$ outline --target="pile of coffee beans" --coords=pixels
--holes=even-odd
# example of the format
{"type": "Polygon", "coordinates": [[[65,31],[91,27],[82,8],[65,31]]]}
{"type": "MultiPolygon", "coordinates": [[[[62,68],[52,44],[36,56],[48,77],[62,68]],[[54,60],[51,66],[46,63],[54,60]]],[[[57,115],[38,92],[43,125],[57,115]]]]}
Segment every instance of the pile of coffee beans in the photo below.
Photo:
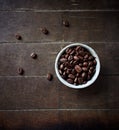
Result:
{"type": "Polygon", "coordinates": [[[92,78],[95,73],[96,65],[97,63],[95,57],[93,56],[92,55],[86,48],[79,46],[75,46],[73,47],[67,48],[60,57],[58,63],[58,67],[59,73],[63,79],[67,81],[67,82],[71,84],[78,85],[84,84],[92,78]]]}

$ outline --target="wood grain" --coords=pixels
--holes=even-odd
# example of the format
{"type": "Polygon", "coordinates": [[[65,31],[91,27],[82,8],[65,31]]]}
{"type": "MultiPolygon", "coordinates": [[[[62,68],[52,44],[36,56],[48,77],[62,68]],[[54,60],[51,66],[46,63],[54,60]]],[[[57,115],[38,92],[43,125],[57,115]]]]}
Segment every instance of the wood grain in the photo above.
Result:
{"type": "MultiPolygon", "coordinates": [[[[2,44],[0,46],[0,76],[19,76],[17,72],[17,70],[20,66],[21,67],[25,70],[24,76],[46,76],[49,71],[55,75],[54,66],[56,56],[61,49],[62,48],[70,43],[60,42],[62,43],[53,43],[47,42],[49,43],[34,43],[18,44],[14,44],[10,43],[2,44]],[[37,53],[38,57],[36,60],[35,58],[35,60],[30,57],[30,54],[33,52],[37,53]]],[[[119,69],[118,65],[119,61],[118,56],[119,58],[118,50],[119,46],[118,42],[117,44],[113,43],[84,43],[87,44],[93,48],[94,48],[98,55],[99,55],[101,63],[101,75],[114,75],[119,74],[119,69]]]]}
{"type": "Polygon", "coordinates": [[[58,100],[59,102],[58,95],[58,89],[55,84],[56,84],[56,80],[50,81],[48,81],[46,77],[33,78],[27,77],[10,78],[6,78],[2,77],[1,79],[0,77],[0,110],[7,110],[14,109],[12,110],[21,109],[31,109],[38,108],[36,109],[43,108],[58,108],[58,100]]]}
{"type": "Polygon", "coordinates": [[[0,129],[13,130],[13,129],[18,130],[23,130],[27,129],[32,130],[37,130],[39,129],[44,130],[50,128],[51,128],[57,124],[59,123],[58,115],[58,111],[30,111],[32,112],[24,111],[25,112],[21,111],[16,112],[12,111],[14,112],[0,112],[0,129]]]}
{"type": "Polygon", "coordinates": [[[36,9],[43,10],[47,9],[45,10],[64,10],[69,9],[69,10],[73,9],[71,10],[82,9],[90,9],[88,10],[97,9],[105,9],[103,10],[109,9],[114,10],[112,9],[118,10],[119,8],[119,4],[118,0],[94,0],[96,1],[92,0],[88,0],[90,1],[84,0],[59,0],[61,1],[57,0],[39,0],[41,1],[33,0],[28,0],[30,1],[24,0],[17,0],[17,2],[14,0],[5,0],[0,2],[0,10],[31,10],[36,9]]]}
{"type": "Polygon", "coordinates": [[[118,115],[119,111],[117,110],[108,110],[110,111],[103,110],[105,111],[101,110],[80,110],[74,111],[71,110],[67,111],[61,111],[60,114],[60,118],[61,122],[64,126],[65,127],[68,129],[69,127],[69,130],[76,129],[76,130],[79,129],[83,130],[92,129],[98,130],[103,129],[111,129],[109,130],[118,129],[119,127],[119,113],[118,115]]]}
{"type": "Polygon", "coordinates": [[[66,19],[70,21],[70,28],[65,28],[63,31],[63,36],[64,41],[90,41],[94,42],[97,41],[104,42],[102,41],[109,42],[117,42],[119,41],[118,36],[117,36],[119,32],[118,33],[119,23],[119,13],[117,12],[66,12],[62,14],[62,19],[66,19]]]}
{"type": "Polygon", "coordinates": [[[21,43],[28,42],[41,42],[54,41],[52,42],[59,41],[66,41],[72,42],[70,41],[87,42],[118,42],[119,40],[118,33],[119,35],[119,13],[117,12],[61,12],[58,13],[54,12],[44,12],[46,13],[40,12],[0,12],[0,29],[1,27],[0,36],[0,43],[9,42],[16,42],[14,43],[23,42],[21,43]],[[45,27],[50,31],[49,35],[44,35],[40,30],[41,27],[45,27]],[[63,20],[65,19],[69,20],[70,24],[69,28],[64,27],[62,24],[62,20],[63,20]],[[16,40],[15,35],[15,34],[19,33],[22,37],[21,41],[16,40]]]}
{"type": "Polygon", "coordinates": [[[66,130],[66,129],[70,130],[74,129],[73,130],[81,129],[80,130],[94,129],[96,130],[105,129],[111,129],[109,130],[118,129],[119,127],[119,111],[117,110],[94,110],[73,110],[75,111],[69,110],[70,111],[62,110],[63,111],[53,110],[52,111],[46,110],[42,111],[38,110],[40,111],[20,111],[14,112],[16,111],[6,112],[0,112],[0,127],[1,129],[10,130],[14,130],[12,129],[19,130],[23,130],[27,129],[32,130],[39,130],[37,129],[44,130],[55,130],[59,129],[66,130]]]}
{"type": "Polygon", "coordinates": [[[2,77],[0,79],[0,110],[8,110],[37,109],[41,108],[44,109],[54,108],[67,109],[119,109],[119,101],[118,103],[119,97],[118,98],[119,90],[118,85],[119,77],[117,76],[100,76],[96,82],[88,88],[80,90],[72,89],[69,88],[60,83],[56,77],[54,77],[53,81],[49,82],[45,77],[38,78],[34,77],[10,77],[6,78],[2,77]]]}
{"type": "Polygon", "coordinates": [[[119,77],[117,76],[100,76],[93,85],[92,85],[88,88],[80,90],[70,89],[68,87],[61,85],[59,85],[59,89],[60,95],[59,93],[60,99],[59,103],[60,108],[69,109],[67,108],[71,109],[75,108],[80,109],[119,109],[118,96],[119,92],[118,94],[119,89],[118,87],[119,81],[118,83],[119,77]]]}

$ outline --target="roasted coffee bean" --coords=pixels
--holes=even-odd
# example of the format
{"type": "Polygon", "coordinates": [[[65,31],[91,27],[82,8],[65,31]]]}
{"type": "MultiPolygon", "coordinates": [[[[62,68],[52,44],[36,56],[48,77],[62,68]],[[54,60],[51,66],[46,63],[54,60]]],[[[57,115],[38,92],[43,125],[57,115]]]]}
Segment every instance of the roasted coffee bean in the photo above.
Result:
{"type": "Polygon", "coordinates": [[[83,79],[82,78],[78,78],[78,83],[81,84],[83,83],[83,79]]]}
{"type": "Polygon", "coordinates": [[[69,78],[67,80],[68,83],[73,84],[73,80],[69,78]]]}
{"type": "Polygon", "coordinates": [[[71,71],[72,70],[68,69],[66,71],[67,74],[71,73],[71,71]]]}
{"type": "Polygon", "coordinates": [[[78,78],[77,77],[74,79],[74,83],[77,83],[78,82],[78,78]]]}
{"type": "Polygon", "coordinates": [[[75,68],[74,70],[73,68],[71,72],[74,76],[76,73],[75,68]]]}
{"type": "Polygon", "coordinates": [[[76,72],[80,73],[82,70],[82,69],[79,65],[75,65],[75,68],[76,72]]]}
{"type": "Polygon", "coordinates": [[[37,54],[33,52],[33,54],[32,52],[30,56],[32,57],[30,58],[36,59],[37,58],[37,54]]]}
{"type": "Polygon", "coordinates": [[[69,74],[68,77],[72,79],[76,78],[75,77],[73,74],[69,74]]]}
{"type": "Polygon", "coordinates": [[[73,49],[67,48],[66,51],[67,54],[70,54],[72,50],[73,49]]]}
{"type": "Polygon", "coordinates": [[[69,25],[69,21],[65,20],[63,20],[63,24],[65,27],[69,27],[70,23],[69,25]]]}
{"type": "Polygon", "coordinates": [[[67,61],[67,59],[66,58],[62,58],[61,57],[60,62],[62,62],[62,63],[67,61]]]}
{"type": "Polygon", "coordinates": [[[66,76],[67,75],[66,72],[63,72],[63,75],[66,76]]]}
{"type": "Polygon", "coordinates": [[[75,52],[73,49],[70,54],[73,55],[75,52]]]}
{"type": "Polygon", "coordinates": [[[87,53],[84,57],[84,59],[89,59],[87,58],[89,57],[87,53]]]}
{"type": "Polygon", "coordinates": [[[68,70],[67,69],[67,67],[64,67],[64,71],[68,70]]]}
{"type": "Polygon", "coordinates": [[[91,61],[89,61],[88,65],[91,66],[93,65],[93,62],[91,61]]]}
{"type": "Polygon", "coordinates": [[[83,84],[86,84],[87,82],[88,81],[83,81],[83,84]]]}
{"type": "Polygon", "coordinates": [[[61,70],[59,70],[59,73],[62,75],[63,74],[61,70]]]}
{"type": "Polygon", "coordinates": [[[64,65],[62,63],[60,66],[61,71],[64,67],[64,65]]]}
{"type": "Polygon", "coordinates": [[[70,62],[70,65],[72,65],[74,61],[72,59],[70,62]]]}
{"type": "Polygon", "coordinates": [[[95,69],[95,68],[96,67],[92,66],[89,68],[91,71],[95,69]]]}
{"type": "Polygon", "coordinates": [[[24,73],[24,72],[23,68],[18,68],[17,71],[19,75],[23,75],[24,73]]]}
{"type": "Polygon", "coordinates": [[[89,66],[88,65],[88,62],[84,62],[83,65],[85,67],[89,66]]]}
{"type": "Polygon", "coordinates": [[[84,65],[81,63],[79,63],[79,66],[82,67],[84,65]]]}
{"type": "Polygon", "coordinates": [[[46,35],[50,32],[44,27],[42,28],[41,29],[42,33],[46,34],[46,35]]]}
{"type": "Polygon", "coordinates": [[[65,58],[65,57],[64,53],[62,56],[61,54],[61,58],[65,58]]]}
{"type": "Polygon", "coordinates": [[[69,55],[67,53],[65,56],[66,60],[67,59],[69,55]]]}
{"type": "Polygon", "coordinates": [[[83,72],[81,76],[82,76],[83,79],[86,79],[87,77],[87,73],[85,72],[83,72]]]}
{"type": "Polygon", "coordinates": [[[82,67],[82,70],[85,72],[89,71],[88,70],[88,68],[86,67],[82,67]]]}
{"type": "Polygon", "coordinates": [[[48,73],[47,76],[47,80],[51,81],[53,79],[53,75],[50,73],[48,73]]]}
{"type": "Polygon", "coordinates": [[[82,49],[82,47],[81,46],[77,46],[75,50],[78,51],[82,49]]]}
{"type": "Polygon", "coordinates": [[[80,61],[83,61],[83,57],[81,56],[78,57],[80,61]]]}
{"type": "Polygon", "coordinates": [[[68,62],[69,61],[73,60],[73,56],[70,55],[68,58],[68,62]]]}
{"type": "Polygon", "coordinates": [[[88,75],[92,75],[92,70],[89,70],[88,73],[88,75]]]}
{"type": "Polygon", "coordinates": [[[83,56],[85,55],[84,51],[79,51],[79,53],[82,57],[83,56]]]}
{"type": "Polygon", "coordinates": [[[21,35],[17,34],[16,35],[16,39],[18,40],[22,40],[22,39],[21,35]]]}
{"type": "Polygon", "coordinates": [[[89,74],[87,77],[87,80],[90,80],[91,78],[91,76],[89,74]]]}
{"type": "Polygon", "coordinates": [[[79,77],[81,75],[78,73],[77,72],[76,77],[79,77]]]}
{"type": "Polygon", "coordinates": [[[75,56],[74,55],[74,60],[78,61],[79,59],[79,57],[75,56]]]}
{"type": "Polygon", "coordinates": [[[96,65],[97,63],[96,59],[95,61],[94,59],[93,64],[96,65]]]}
{"type": "Polygon", "coordinates": [[[93,76],[95,72],[96,64],[97,64],[96,60],[91,54],[88,50],[80,46],[75,46],[77,47],[73,47],[67,48],[61,56],[59,60],[58,65],[59,73],[63,79],[64,79],[68,82],[75,85],[79,85],[87,83],[93,76]]]}
{"type": "Polygon", "coordinates": [[[93,56],[88,56],[90,57],[87,59],[92,60],[95,58],[93,56]]]}

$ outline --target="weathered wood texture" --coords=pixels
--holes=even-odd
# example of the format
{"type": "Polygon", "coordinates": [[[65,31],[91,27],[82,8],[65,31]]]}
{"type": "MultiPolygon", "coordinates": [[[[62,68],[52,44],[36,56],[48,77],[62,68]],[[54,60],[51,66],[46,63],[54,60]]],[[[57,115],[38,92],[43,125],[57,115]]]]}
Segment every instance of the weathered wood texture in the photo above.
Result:
{"type": "Polygon", "coordinates": [[[49,12],[4,12],[0,12],[0,29],[1,27],[0,36],[0,42],[18,42],[15,37],[15,34],[20,33],[23,39],[20,42],[24,43],[25,42],[33,42],[60,41],[66,41],[91,42],[118,42],[119,40],[118,33],[119,35],[119,13],[117,12],[66,12],[63,13],[49,12]],[[62,21],[63,19],[67,19],[70,23],[70,27],[68,28],[67,28],[62,25],[62,21]],[[49,35],[44,35],[40,30],[41,27],[45,27],[50,31],[49,35]]]}
{"type": "Polygon", "coordinates": [[[8,129],[24,130],[29,129],[33,130],[37,129],[44,130],[56,130],[60,129],[65,130],[73,130],[82,129],[80,130],[91,129],[99,130],[102,129],[119,129],[119,66],[119,56],[118,52],[119,48],[119,0],[50,0],[10,0],[0,0],[0,130],[8,129]],[[70,89],[59,82],[55,74],[54,67],[55,59],[58,52],[65,46],[74,42],[82,42],[89,45],[94,48],[100,57],[101,65],[101,72],[99,77],[93,85],[88,88],[80,90],[70,89]],[[54,76],[53,81],[49,82],[46,78],[47,72],[51,72],[54,76]],[[18,76],[17,71],[18,67],[22,67],[25,71],[24,76],[18,76]],[[69,28],[63,26],[61,21],[67,19],[71,23],[69,28]],[[49,35],[44,35],[40,30],[41,27],[46,27],[49,31],[49,35]],[[39,57],[35,60],[30,57],[31,52],[36,52],[39,57]],[[22,40],[18,41],[14,36],[18,33],[22,36],[22,40]]]}
{"type": "Polygon", "coordinates": [[[6,110],[27,109],[35,109],[44,108],[46,109],[51,108],[76,109],[119,109],[119,99],[118,95],[119,91],[118,85],[119,77],[115,76],[100,76],[96,82],[91,86],[88,88],[81,90],[77,90],[71,89],[63,85],[58,81],[56,77],[53,78],[55,79],[51,82],[47,81],[46,77],[21,77],[11,78],[13,77],[3,78],[5,77],[0,78],[0,85],[1,83],[0,90],[0,109],[2,110],[6,110]]]}
{"type": "Polygon", "coordinates": [[[118,129],[119,127],[119,111],[117,110],[104,111],[102,110],[72,110],[68,111],[64,110],[60,111],[60,112],[56,110],[46,110],[42,111],[28,111],[30,112],[24,111],[20,111],[14,112],[16,111],[6,112],[0,112],[0,127],[2,130],[6,129],[11,130],[15,129],[16,130],[27,130],[25,129],[34,130],[75,130],[79,130],[96,129],[94,130],[109,129],[109,130],[118,129]]]}
{"type": "MultiPolygon", "coordinates": [[[[25,74],[23,75],[30,76],[46,76],[46,75],[48,72],[49,71],[53,73],[55,76],[54,67],[55,59],[57,54],[61,49],[63,47],[72,43],[62,43],[64,42],[58,43],[51,43],[47,42],[49,43],[36,43],[16,44],[8,43],[4,44],[0,44],[0,76],[18,76],[17,69],[22,66],[25,71],[25,74]],[[35,60],[30,57],[30,55],[32,52],[36,52],[38,56],[39,57],[35,60]]],[[[98,54],[100,58],[101,64],[101,74],[104,75],[110,75],[119,74],[119,66],[118,68],[119,60],[119,55],[118,51],[119,45],[118,43],[114,44],[116,43],[85,43],[87,44],[94,48],[98,54]]]]}
{"type": "Polygon", "coordinates": [[[119,1],[117,0],[94,0],[96,1],[92,0],[17,0],[17,2],[14,0],[1,0],[0,3],[0,10],[32,10],[36,9],[37,11],[37,9],[42,10],[63,10],[70,9],[68,10],[90,9],[90,10],[95,9],[105,9],[103,10],[109,9],[114,10],[112,9],[118,10],[119,8],[119,1]]]}

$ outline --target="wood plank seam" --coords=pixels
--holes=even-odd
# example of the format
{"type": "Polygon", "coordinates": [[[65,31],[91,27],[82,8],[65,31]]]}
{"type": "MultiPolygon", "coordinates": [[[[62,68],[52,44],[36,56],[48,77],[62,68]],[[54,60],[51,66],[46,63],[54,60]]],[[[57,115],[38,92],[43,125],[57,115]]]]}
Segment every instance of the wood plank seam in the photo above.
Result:
{"type": "Polygon", "coordinates": [[[45,12],[43,13],[48,12],[53,12],[51,13],[60,12],[119,12],[119,10],[111,9],[106,10],[102,9],[104,10],[100,9],[96,9],[92,10],[86,9],[88,10],[84,9],[82,9],[78,10],[80,9],[76,10],[67,10],[69,9],[63,10],[45,10],[31,9],[24,8],[20,10],[11,10],[13,9],[5,10],[0,10],[0,12],[45,12]]]}

